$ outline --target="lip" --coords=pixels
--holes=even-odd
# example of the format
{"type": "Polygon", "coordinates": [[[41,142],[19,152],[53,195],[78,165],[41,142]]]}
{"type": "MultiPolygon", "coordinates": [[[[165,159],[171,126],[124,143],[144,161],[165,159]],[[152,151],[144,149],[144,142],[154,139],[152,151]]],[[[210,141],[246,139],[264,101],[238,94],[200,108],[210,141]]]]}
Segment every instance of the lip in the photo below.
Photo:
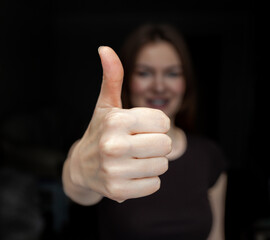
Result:
{"type": "Polygon", "coordinates": [[[146,99],[146,102],[148,107],[162,110],[166,108],[167,107],[169,103],[169,99],[165,98],[148,98],[150,99],[146,99]]]}

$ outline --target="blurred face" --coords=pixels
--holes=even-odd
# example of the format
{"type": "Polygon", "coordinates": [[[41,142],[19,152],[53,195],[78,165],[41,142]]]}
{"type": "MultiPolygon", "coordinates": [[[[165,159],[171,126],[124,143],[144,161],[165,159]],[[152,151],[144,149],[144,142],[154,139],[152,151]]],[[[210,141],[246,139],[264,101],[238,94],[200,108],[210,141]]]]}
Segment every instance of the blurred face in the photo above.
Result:
{"type": "Polygon", "coordinates": [[[148,107],[162,110],[168,116],[173,120],[181,105],[185,90],[185,81],[181,64],[181,59],[172,45],[164,41],[160,42],[147,44],[140,51],[136,60],[134,72],[131,79],[131,90],[130,88],[131,96],[131,104],[135,107],[148,107]]]}

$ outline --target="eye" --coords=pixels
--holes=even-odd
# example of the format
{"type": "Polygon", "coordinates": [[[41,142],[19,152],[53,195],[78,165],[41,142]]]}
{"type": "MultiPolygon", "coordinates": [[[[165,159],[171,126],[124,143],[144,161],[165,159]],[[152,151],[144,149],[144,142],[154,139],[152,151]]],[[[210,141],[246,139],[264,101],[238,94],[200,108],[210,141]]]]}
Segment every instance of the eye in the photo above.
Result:
{"type": "Polygon", "coordinates": [[[136,71],[136,75],[143,78],[150,77],[151,76],[151,72],[147,71],[140,70],[136,71]]]}
{"type": "Polygon", "coordinates": [[[176,78],[181,76],[183,74],[179,71],[171,71],[173,72],[168,72],[166,75],[171,78],[176,78]]]}

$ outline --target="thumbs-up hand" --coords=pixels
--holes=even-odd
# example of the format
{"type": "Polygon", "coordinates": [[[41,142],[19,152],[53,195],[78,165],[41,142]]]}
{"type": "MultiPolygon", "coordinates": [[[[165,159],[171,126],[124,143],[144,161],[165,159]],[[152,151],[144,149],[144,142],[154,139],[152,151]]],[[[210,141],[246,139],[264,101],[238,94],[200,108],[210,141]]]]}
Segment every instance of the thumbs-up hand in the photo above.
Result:
{"type": "Polygon", "coordinates": [[[83,136],[74,147],[70,155],[70,179],[75,186],[89,192],[93,191],[100,196],[105,196],[116,201],[121,202],[127,199],[141,197],[152,194],[158,190],[160,186],[160,180],[158,176],[167,171],[168,167],[168,160],[166,156],[171,150],[171,140],[166,133],[170,130],[170,119],[161,111],[156,109],[142,108],[122,109],[121,96],[121,92],[123,77],[123,68],[120,60],[114,51],[108,47],[100,47],[99,50],[103,71],[103,79],[100,93],[93,116],[86,131],[83,136]]]}

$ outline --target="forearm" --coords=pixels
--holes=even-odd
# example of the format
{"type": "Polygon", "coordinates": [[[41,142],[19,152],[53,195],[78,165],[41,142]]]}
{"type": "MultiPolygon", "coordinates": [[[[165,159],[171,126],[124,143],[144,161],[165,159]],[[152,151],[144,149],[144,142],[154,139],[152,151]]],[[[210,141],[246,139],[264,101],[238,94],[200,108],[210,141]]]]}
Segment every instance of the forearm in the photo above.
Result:
{"type": "Polygon", "coordinates": [[[209,191],[209,199],[213,215],[213,224],[208,240],[213,240],[211,239],[218,240],[223,240],[225,239],[224,228],[225,208],[226,191],[227,181],[227,176],[225,173],[221,174],[215,185],[209,191]]]}
{"type": "Polygon", "coordinates": [[[68,158],[65,162],[63,168],[62,178],[63,186],[64,191],[67,196],[75,202],[82,205],[93,205],[99,202],[103,197],[99,194],[93,191],[74,184],[71,179],[70,174],[70,159],[68,158]]]}

